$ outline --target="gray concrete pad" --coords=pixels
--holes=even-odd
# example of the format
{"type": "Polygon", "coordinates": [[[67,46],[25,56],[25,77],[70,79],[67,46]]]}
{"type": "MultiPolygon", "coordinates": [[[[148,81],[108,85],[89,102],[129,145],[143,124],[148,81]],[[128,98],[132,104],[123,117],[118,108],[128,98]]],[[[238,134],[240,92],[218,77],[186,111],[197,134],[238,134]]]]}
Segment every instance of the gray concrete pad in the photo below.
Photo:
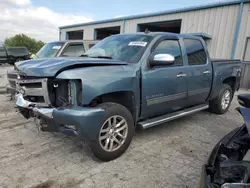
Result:
{"type": "Polygon", "coordinates": [[[11,66],[7,64],[0,64],[0,94],[5,94],[6,92],[6,86],[8,82],[7,79],[7,74],[6,74],[8,69],[13,69],[13,66],[11,66]]]}
{"type": "Polygon", "coordinates": [[[205,111],[192,115],[143,131],[137,131],[131,145],[125,154],[113,161],[105,163],[95,160],[92,155],[87,145],[82,141],[78,139],[57,134],[38,132],[34,123],[32,120],[26,120],[14,111],[14,103],[5,95],[0,95],[0,182],[1,188],[90,188],[98,187],[107,188],[150,188],[155,187],[174,188],[190,188],[197,187],[199,182],[201,167],[206,160],[210,152],[216,143],[227,133],[233,129],[243,124],[242,118],[234,109],[239,106],[234,98],[229,112],[223,115],[216,115],[205,111]]]}

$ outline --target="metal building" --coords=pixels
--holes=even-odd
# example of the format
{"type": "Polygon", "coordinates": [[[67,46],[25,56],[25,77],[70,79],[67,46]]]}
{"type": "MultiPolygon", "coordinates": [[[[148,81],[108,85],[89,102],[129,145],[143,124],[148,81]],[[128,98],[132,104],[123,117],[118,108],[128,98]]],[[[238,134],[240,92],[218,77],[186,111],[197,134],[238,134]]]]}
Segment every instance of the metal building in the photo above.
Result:
{"type": "Polygon", "coordinates": [[[145,31],[145,29],[149,29],[151,31],[162,31],[180,33],[190,33],[201,36],[206,40],[210,53],[213,58],[231,58],[242,59],[245,61],[250,61],[250,0],[234,0],[211,4],[180,9],[140,15],[121,17],[107,20],[97,21],[87,23],[64,26],[59,28],[59,36],[61,40],[70,39],[87,39],[85,40],[102,39],[113,34],[134,32],[145,31]]]}

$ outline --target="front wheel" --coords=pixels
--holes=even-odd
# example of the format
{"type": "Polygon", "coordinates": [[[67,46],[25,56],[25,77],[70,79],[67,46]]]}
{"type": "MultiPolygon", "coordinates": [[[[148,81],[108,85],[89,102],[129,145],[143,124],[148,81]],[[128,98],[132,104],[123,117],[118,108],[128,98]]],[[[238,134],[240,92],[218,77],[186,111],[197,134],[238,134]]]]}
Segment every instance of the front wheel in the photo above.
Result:
{"type": "Polygon", "coordinates": [[[227,84],[223,84],[223,86],[220,91],[219,94],[215,100],[210,101],[209,105],[211,112],[218,114],[223,114],[227,112],[230,106],[233,96],[232,87],[227,84]]]}
{"type": "Polygon", "coordinates": [[[132,115],[128,109],[121,105],[114,103],[103,103],[98,106],[105,110],[104,119],[96,139],[91,142],[91,149],[95,157],[103,161],[109,161],[119,157],[124,153],[129,146],[132,140],[134,133],[134,123],[132,115]]]}

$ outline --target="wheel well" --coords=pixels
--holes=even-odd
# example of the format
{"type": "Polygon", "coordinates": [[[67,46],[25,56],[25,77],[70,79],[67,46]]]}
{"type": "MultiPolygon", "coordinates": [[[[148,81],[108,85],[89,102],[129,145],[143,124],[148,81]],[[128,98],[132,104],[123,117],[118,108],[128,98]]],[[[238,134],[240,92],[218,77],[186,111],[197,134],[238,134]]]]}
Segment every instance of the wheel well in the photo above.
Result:
{"type": "Polygon", "coordinates": [[[135,96],[133,92],[129,91],[121,91],[117,92],[114,92],[101,95],[95,98],[91,101],[89,105],[90,107],[94,107],[102,103],[109,102],[113,102],[122,105],[128,109],[131,113],[134,119],[136,118],[135,101],[135,96]]]}
{"type": "Polygon", "coordinates": [[[228,84],[232,89],[232,90],[234,94],[236,87],[235,89],[236,78],[234,77],[228,77],[230,78],[226,78],[223,82],[223,84],[228,84]]]}

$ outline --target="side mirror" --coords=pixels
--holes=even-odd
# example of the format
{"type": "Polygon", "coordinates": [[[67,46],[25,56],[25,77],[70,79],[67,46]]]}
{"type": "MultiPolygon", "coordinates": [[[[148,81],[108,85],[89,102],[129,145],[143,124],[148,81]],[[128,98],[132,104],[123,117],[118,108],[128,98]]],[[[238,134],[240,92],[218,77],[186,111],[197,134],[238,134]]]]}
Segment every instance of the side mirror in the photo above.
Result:
{"type": "Polygon", "coordinates": [[[175,60],[175,57],[173,55],[169,54],[156,54],[156,55],[151,58],[150,58],[149,62],[152,67],[155,66],[162,66],[173,65],[175,60]]]}

